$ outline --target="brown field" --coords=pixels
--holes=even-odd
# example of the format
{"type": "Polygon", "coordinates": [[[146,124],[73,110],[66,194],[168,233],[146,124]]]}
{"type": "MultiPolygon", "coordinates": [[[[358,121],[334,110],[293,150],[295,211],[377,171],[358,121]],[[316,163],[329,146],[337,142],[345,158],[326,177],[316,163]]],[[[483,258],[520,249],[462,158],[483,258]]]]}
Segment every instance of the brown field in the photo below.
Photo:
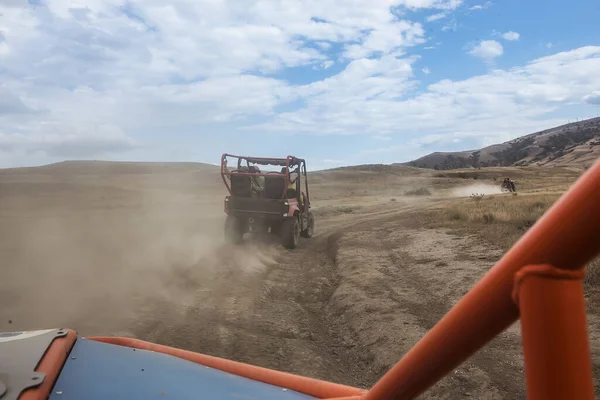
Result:
{"type": "MultiPolygon", "coordinates": [[[[431,328],[580,175],[582,169],[557,167],[494,168],[458,171],[433,171],[404,167],[367,166],[312,173],[309,180],[316,221],[316,235],[291,252],[274,243],[249,240],[237,248],[224,244],[222,198],[226,194],[215,167],[193,164],[71,163],[34,168],[0,170],[0,258],[3,262],[0,283],[0,331],[69,326],[83,335],[116,335],[129,336],[281,370],[362,387],[371,385],[431,328]],[[517,180],[518,195],[500,194],[498,185],[505,175],[517,180]]],[[[519,327],[517,323],[420,397],[424,399],[526,399],[519,327]]],[[[600,371],[600,264],[590,264],[585,290],[589,300],[589,328],[596,380],[600,371]]]]}

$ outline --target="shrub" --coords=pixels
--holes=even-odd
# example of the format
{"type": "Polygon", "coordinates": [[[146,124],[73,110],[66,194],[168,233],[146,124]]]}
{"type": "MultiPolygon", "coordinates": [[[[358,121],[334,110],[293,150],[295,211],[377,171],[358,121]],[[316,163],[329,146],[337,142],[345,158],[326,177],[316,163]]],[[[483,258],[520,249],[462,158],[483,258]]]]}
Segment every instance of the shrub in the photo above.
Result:
{"type": "Polygon", "coordinates": [[[483,215],[483,220],[485,224],[493,224],[496,219],[494,214],[489,213],[483,215]]]}
{"type": "Polygon", "coordinates": [[[469,219],[467,214],[462,212],[458,210],[454,210],[450,209],[446,210],[445,217],[450,220],[453,221],[465,221],[469,219]]]}
{"type": "Polygon", "coordinates": [[[471,199],[478,203],[483,200],[483,199],[485,195],[483,194],[479,194],[475,193],[470,196],[471,199]]]}
{"type": "Polygon", "coordinates": [[[419,188],[421,189],[417,189],[404,192],[406,196],[430,196],[431,194],[431,192],[426,188],[419,188]]]}

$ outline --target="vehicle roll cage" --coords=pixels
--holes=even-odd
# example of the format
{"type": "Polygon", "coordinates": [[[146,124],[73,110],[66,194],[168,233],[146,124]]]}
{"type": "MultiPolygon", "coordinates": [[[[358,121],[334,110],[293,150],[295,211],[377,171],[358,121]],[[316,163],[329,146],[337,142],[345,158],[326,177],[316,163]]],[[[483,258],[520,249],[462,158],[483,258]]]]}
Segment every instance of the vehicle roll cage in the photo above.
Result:
{"type": "Polygon", "coordinates": [[[285,179],[285,188],[283,191],[281,199],[285,199],[288,187],[290,183],[290,167],[298,167],[298,178],[296,179],[297,195],[297,199],[300,200],[301,192],[298,184],[301,174],[304,178],[306,200],[306,204],[310,206],[310,201],[306,165],[306,160],[289,155],[285,158],[268,158],[240,156],[224,153],[221,157],[220,173],[223,181],[230,195],[233,195],[230,184],[226,178],[233,175],[255,177],[259,176],[270,177],[281,177],[285,179]],[[241,171],[243,161],[246,161],[246,167],[250,167],[250,164],[267,165],[285,167],[287,173],[275,172],[249,172],[241,171]],[[227,170],[227,159],[228,157],[237,159],[237,168],[233,170],[227,170]]]}

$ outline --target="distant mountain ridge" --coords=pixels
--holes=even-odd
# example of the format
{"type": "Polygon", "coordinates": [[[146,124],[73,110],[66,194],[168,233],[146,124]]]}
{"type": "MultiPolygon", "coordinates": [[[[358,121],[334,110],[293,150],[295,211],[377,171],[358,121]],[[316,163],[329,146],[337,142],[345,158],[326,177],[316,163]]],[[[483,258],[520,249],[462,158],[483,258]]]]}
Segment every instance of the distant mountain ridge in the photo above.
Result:
{"type": "Polygon", "coordinates": [[[435,152],[410,162],[399,164],[422,168],[429,168],[442,170],[464,168],[472,168],[502,166],[553,165],[571,165],[586,166],[594,162],[600,155],[600,117],[567,124],[527,135],[507,142],[486,147],[481,149],[458,152],[435,152]]]}

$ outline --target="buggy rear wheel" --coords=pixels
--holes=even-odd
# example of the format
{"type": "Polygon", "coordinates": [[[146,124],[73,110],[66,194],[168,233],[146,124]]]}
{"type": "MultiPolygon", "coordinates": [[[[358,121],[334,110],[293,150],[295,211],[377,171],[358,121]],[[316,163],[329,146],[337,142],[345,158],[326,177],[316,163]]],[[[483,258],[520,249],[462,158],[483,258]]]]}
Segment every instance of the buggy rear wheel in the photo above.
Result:
{"type": "Polygon", "coordinates": [[[235,244],[239,244],[242,242],[244,233],[244,225],[243,221],[239,218],[231,215],[227,215],[225,223],[225,238],[227,242],[235,244]]]}
{"type": "Polygon", "coordinates": [[[270,232],[272,235],[276,235],[279,236],[281,231],[282,224],[280,223],[272,223],[270,226],[270,232]]]}
{"type": "Polygon", "coordinates": [[[300,227],[297,217],[284,220],[281,225],[281,237],[283,246],[288,249],[295,249],[298,244],[300,233],[300,227]]]}
{"type": "Polygon", "coordinates": [[[312,212],[308,212],[307,225],[306,229],[301,232],[302,237],[306,238],[310,238],[313,236],[314,228],[314,216],[312,212]]]}

